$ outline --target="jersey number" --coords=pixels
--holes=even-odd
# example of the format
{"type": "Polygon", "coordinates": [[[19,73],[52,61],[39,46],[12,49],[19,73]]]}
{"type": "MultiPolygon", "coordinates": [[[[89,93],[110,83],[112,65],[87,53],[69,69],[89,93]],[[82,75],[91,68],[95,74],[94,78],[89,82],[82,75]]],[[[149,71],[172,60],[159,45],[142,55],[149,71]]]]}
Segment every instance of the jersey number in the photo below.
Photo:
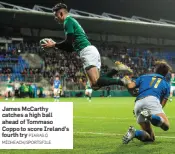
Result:
{"type": "Polygon", "coordinates": [[[153,77],[151,83],[150,81],[150,86],[152,86],[155,81],[157,79],[156,83],[155,82],[154,88],[158,88],[159,85],[162,80],[163,79],[159,78],[158,79],[156,77],[153,77]]]}

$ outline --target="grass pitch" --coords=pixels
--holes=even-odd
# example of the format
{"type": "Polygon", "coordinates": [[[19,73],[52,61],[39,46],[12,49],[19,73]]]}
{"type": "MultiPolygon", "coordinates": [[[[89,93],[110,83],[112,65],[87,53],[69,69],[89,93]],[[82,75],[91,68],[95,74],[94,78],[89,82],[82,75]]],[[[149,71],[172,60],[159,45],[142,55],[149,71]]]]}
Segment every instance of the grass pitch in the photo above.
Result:
{"type": "MultiPolygon", "coordinates": [[[[175,147],[174,149],[175,142],[175,105],[175,99],[172,103],[168,103],[166,107],[165,106],[165,111],[169,119],[171,126],[169,131],[165,132],[158,128],[154,128],[156,136],[156,141],[153,143],[143,143],[135,139],[135,140],[127,145],[122,145],[122,137],[126,132],[129,126],[132,125],[139,129],[139,127],[136,123],[135,119],[132,112],[134,104],[134,98],[128,97],[119,97],[115,98],[93,98],[91,104],[84,98],[62,98],[61,101],[64,102],[74,102],[74,150],[0,150],[0,154],[149,154],[175,154],[175,147]]],[[[17,99],[14,101],[23,102],[34,101],[38,101],[45,102],[52,101],[54,100],[49,98],[47,99],[17,99]]],[[[5,101],[1,99],[0,101],[5,101]]]]}

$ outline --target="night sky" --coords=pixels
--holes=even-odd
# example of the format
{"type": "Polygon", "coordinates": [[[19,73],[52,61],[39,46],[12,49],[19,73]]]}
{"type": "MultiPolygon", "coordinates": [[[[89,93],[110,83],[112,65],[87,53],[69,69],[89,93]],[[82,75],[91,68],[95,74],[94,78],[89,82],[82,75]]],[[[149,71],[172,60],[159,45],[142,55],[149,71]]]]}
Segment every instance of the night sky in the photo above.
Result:
{"type": "MultiPolygon", "coordinates": [[[[130,17],[133,15],[140,16],[153,19],[158,20],[162,18],[175,21],[175,0],[62,0],[63,1],[67,4],[69,8],[72,8],[84,11],[99,14],[103,14],[101,13],[105,12],[111,13],[123,16],[130,17]]],[[[36,4],[48,7],[53,7],[53,5],[61,1],[61,0],[2,0],[2,1],[26,7],[31,8],[36,4]]]]}

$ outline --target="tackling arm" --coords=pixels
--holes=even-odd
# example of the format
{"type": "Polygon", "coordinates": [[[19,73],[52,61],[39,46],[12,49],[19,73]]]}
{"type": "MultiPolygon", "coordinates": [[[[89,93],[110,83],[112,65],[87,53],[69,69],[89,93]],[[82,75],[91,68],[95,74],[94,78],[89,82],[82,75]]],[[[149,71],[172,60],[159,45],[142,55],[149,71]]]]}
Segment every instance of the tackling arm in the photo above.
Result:
{"type": "Polygon", "coordinates": [[[132,89],[136,88],[136,83],[134,82],[132,82],[128,84],[127,87],[128,89],[132,89]]]}
{"type": "Polygon", "coordinates": [[[132,82],[127,85],[128,91],[132,96],[137,97],[138,95],[138,89],[136,89],[136,83],[134,82],[132,82]]]}

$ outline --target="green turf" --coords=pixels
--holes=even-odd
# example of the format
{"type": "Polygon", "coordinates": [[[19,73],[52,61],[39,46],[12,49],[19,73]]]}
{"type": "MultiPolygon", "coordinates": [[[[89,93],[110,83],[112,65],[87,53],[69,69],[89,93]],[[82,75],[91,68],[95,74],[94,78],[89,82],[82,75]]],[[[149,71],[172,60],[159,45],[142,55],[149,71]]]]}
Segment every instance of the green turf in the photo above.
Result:
{"type": "MultiPolygon", "coordinates": [[[[174,111],[175,107],[175,101],[166,105],[165,111],[170,121],[171,127],[168,132],[164,132],[158,128],[154,128],[157,137],[155,143],[151,144],[142,143],[136,139],[132,142],[127,145],[123,145],[121,142],[122,135],[125,133],[130,125],[133,125],[139,128],[135,121],[132,112],[134,104],[134,98],[124,98],[93,98],[91,103],[87,102],[85,98],[71,98],[61,99],[61,101],[70,101],[74,102],[74,150],[0,150],[0,154],[149,154],[174,154],[175,152],[174,143],[175,145],[175,124],[174,126],[175,119],[175,115],[174,111]]],[[[20,102],[29,101],[53,101],[53,99],[17,99],[14,101],[22,101],[20,102]]]]}

